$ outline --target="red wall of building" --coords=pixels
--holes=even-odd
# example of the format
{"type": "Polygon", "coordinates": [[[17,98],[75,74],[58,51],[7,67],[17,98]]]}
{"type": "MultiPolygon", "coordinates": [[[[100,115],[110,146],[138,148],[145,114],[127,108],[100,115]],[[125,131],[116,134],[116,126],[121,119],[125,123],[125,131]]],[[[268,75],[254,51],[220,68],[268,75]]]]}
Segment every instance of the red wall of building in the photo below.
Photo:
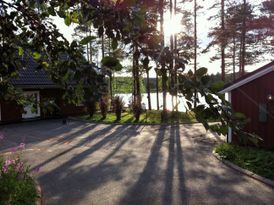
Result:
{"type": "Polygon", "coordinates": [[[236,89],[231,92],[232,96],[232,106],[234,111],[244,113],[250,120],[246,127],[246,131],[253,132],[257,134],[264,139],[262,146],[267,148],[274,149],[274,101],[268,101],[266,97],[270,94],[274,95],[274,71],[268,74],[246,84],[236,89]],[[268,113],[266,122],[259,122],[259,104],[266,104],[268,113]]]}
{"type": "MultiPolygon", "coordinates": [[[[55,99],[56,104],[61,108],[63,114],[67,116],[71,116],[80,115],[86,113],[86,109],[85,106],[78,106],[65,104],[63,100],[62,99],[63,91],[59,89],[43,89],[38,91],[40,91],[40,101],[41,103],[47,99],[52,98],[50,99],[55,99]]],[[[22,106],[20,106],[15,102],[1,102],[1,122],[17,122],[21,120],[22,120],[22,114],[23,110],[22,106]]],[[[43,109],[41,109],[41,118],[44,118],[51,117],[47,114],[43,113],[43,109]]]]}
{"type": "Polygon", "coordinates": [[[22,107],[18,106],[16,102],[11,101],[7,102],[8,101],[2,101],[1,104],[1,121],[5,122],[9,122],[20,121],[22,117],[22,107]]]}
{"type": "Polygon", "coordinates": [[[67,104],[63,101],[62,97],[63,93],[63,91],[58,89],[46,89],[40,91],[41,101],[46,98],[54,98],[56,103],[60,108],[62,110],[62,114],[67,115],[68,117],[68,115],[72,116],[79,115],[86,113],[86,109],[85,106],[78,106],[71,104],[67,104]]]}

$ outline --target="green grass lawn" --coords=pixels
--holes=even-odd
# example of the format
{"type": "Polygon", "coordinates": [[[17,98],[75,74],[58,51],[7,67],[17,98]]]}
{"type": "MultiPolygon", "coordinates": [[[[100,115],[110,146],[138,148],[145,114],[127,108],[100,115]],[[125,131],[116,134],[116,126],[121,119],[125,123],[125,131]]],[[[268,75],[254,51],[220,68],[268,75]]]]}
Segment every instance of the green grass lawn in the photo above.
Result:
{"type": "Polygon", "coordinates": [[[243,168],[251,171],[257,174],[270,179],[274,181],[274,152],[252,147],[244,147],[228,144],[224,143],[226,144],[221,144],[216,146],[214,150],[222,159],[226,159],[243,168]]]}
{"type": "MultiPolygon", "coordinates": [[[[159,111],[154,110],[152,111],[147,111],[147,113],[143,113],[140,117],[139,123],[161,123],[161,112],[159,111]]],[[[193,113],[188,112],[188,113],[179,112],[178,114],[178,118],[172,117],[172,113],[168,113],[169,117],[168,123],[174,122],[185,123],[192,123],[197,122],[193,113]]],[[[108,113],[106,119],[101,120],[103,119],[100,113],[96,113],[91,119],[88,115],[80,116],[79,118],[90,121],[91,122],[97,122],[112,123],[117,122],[116,117],[114,113],[108,113]]],[[[133,114],[130,112],[123,112],[120,120],[119,123],[136,123],[133,114]]]]}

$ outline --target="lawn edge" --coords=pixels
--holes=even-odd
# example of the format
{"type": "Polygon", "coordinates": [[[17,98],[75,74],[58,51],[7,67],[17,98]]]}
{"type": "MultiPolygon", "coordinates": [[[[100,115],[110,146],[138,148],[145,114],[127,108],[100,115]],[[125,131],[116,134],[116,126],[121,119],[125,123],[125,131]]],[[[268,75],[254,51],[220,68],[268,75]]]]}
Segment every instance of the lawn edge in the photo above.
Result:
{"type": "Polygon", "coordinates": [[[156,125],[171,125],[178,124],[187,125],[198,124],[202,124],[199,122],[190,122],[180,123],[176,122],[172,123],[152,123],[136,122],[137,123],[133,122],[124,123],[118,122],[93,122],[88,120],[82,119],[80,119],[76,117],[68,117],[68,120],[78,121],[83,122],[97,124],[103,124],[110,125],[108,124],[117,125],[149,125],[147,126],[156,125]]]}
{"type": "Polygon", "coordinates": [[[227,160],[221,158],[218,153],[217,153],[213,150],[212,154],[214,155],[216,159],[220,161],[225,165],[243,174],[260,182],[263,183],[268,186],[272,188],[274,188],[274,181],[273,181],[269,179],[254,173],[255,172],[250,171],[246,169],[244,169],[233,163],[227,160]]]}

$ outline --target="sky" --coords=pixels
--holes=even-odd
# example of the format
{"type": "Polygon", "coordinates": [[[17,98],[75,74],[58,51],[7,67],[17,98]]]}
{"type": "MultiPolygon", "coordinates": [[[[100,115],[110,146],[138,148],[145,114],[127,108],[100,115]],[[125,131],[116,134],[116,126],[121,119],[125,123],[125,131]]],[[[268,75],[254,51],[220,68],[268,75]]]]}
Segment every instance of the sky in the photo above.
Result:
{"type": "MultiPolygon", "coordinates": [[[[208,10],[209,6],[212,5],[212,4],[214,0],[199,0],[201,1],[197,1],[203,8],[198,12],[197,23],[198,41],[201,48],[202,49],[204,49],[210,41],[210,40],[207,35],[210,30],[211,26],[212,27],[217,23],[213,21],[209,22],[207,19],[209,16],[214,15],[215,10],[208,10]]],[[[197,66],[209,68],[208,69],[209,74],[214,74],[221,71],[220,65],[221,65],[220,61],[218,61],[210,62],[210,57],[214,55],[215,51],[214,50],[204,54],[202,54],[198,56],[198,63],[200,64],[197,66]]],[[[73,41],[72,34],[73,34],[75,25],[67,26],[64,24],[64,20],[58,17],[53,17],[53,21],[57,26],[57,27],[60,31],[69,41],[73,41]]],[[[246,66],[246,70],[250,72],[268,63],[264,61],[258,64],[257,64],[246,66]]],[[[257,4],[261,2],[261,0],[250,0],[248,1],[254,4],[257,4]]],[[[186,70],[192,69],[193,66],[191,64],[186,66],[186,70]]],[[[151,70],[150,76],[151,74],[151,77],[155,77],[155,72],[151,70]]],[[[169,15],[167,12],[165,15],[165,19],[169,19],[169,15]]],[[[126,61],[122,63],[124,64],[124,66],[129,63],[126,61]]],[[[190,5],[185,8],[190,8],[194,5],[190,5]]],[[[174,25],[174,27],[178,27],[179,29],[178,25],[174,25]]],[[[170,25],[169,28],[173,28],[170,25]]]]}

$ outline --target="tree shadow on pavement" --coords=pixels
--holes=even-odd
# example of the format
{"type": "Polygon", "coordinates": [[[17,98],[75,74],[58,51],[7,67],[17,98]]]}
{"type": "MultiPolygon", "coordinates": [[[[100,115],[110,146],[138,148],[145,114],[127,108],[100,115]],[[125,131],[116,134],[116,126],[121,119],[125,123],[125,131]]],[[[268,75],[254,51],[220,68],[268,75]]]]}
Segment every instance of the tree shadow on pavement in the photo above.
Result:
{"type": "Polygon", "coordinates": [[[161,177],[161,171],[160,173],[161,168],[159,166],[159,162],[161,159],[161,155],[160,150],[162,146],[164,139],[166,130],[164,125],[162,125],[159,130],[158,134],[155,138],[155,140],[152,147],[150,151],[150,154],[147,160],[144,168],[138,179],[129,189],[125,194],[121,200],[120,203],[121,205],[124,204],[138,205],[140,204],[144,205],[145,204],[155,204],[155,200],[159,191],[160,187],[157,187],[157,181],[160,181],[161,177]]]}
{"type": "Polygon", "coordinates": [[[98,125],[93,124],[74,122],[70,122],[66,125],[62,124],[60,120],[44,120],[42,121],[38,121],[19,123],[15,124],[1,125],[0,130],[4,133],[5,137],[4,140],[1,142],[0,151],[8,150],[22,143],[36,145],[38,145],[45,142],[52,145],[60,143],[70,140],[87,132],[93,129],[98,125]]]}
{"type": "MultiPolygon", "coordinates": [[[[97,136],[100,140],[94,144],[77,153],[78,154],[73,153],[73,156],[60,165],[41,175],[38,179],[45,191],[45,196],[48,200],[48,204],[73,204],[71,203],[77,204],[79,199],[82,201],[85,196],[98,188],[108,182],[111,181],[121,180],[123,178],[122,171],[128,165],[129,159],[135,157],[129,154],[118,160],[113,160],[114,156],[130,138],[136,136],[136,131],[139,127],[138,125],[132,126],[119,126],[114,132],[108,133],[113,126],[111,125],[100,131],[100,133],[105,132],[110,134],[108,134],[100,139],[98,132],[94,135],[88,136],[92,139],[97,136]],[[99,163],[95,163],[92,157],[93,153],[102,151],[102,148],[113,142],[115,140],[115,145],[113,149],[109,150],[110,152],[104,153],[96,160],[99,163]],[[89,162],[90,158],[93,162],[89,162]]],[[[80,142],[71,149],[71,148],[61,155],[66,155],[73,149],[82,145],[88,140],[86,139],[80,142]]],[[[54,160],[60,156],[55,156],[50,161],[54,160]]],[[[42,165],[48,163],[49,161],[39,164],[42,165]]]]}
{"type": "Polygon", "coordinates": [[[187,204],[187,195],[185,183],[183,159],[183,153],[181,143],[179,125],[168,126],[162,125],[159,129],[153,145],[150,151],[150,154],[146,161],[146,163],[139,177],[129,188],[122,198],[119,204],[123,205],[127,204],[134,205],[140,204],[144,205],[163,204],[187,204]]]}

